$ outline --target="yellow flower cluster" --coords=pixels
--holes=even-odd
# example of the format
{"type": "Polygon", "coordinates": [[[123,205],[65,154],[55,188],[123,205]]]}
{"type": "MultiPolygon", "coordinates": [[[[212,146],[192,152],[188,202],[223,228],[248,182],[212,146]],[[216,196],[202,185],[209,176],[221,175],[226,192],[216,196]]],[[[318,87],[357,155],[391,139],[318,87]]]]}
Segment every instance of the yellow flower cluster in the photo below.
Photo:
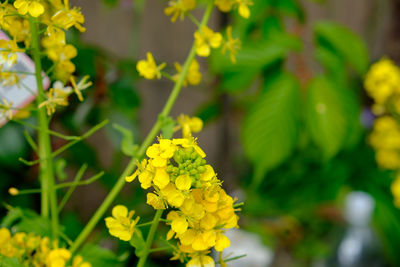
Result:
{"type": "Polygon", "coordinates": [[[81,91],[92,84],[87,81],[88,77],[84,77],[80,83],[76,84],[73,75],[76,69],[71,60],[77,56],[77,49],[72,45],[66,43],[66,31],[72,27],[74,27],[82,32],[86,30],[82,25],[85,19],[79,8],[75,7],[71,8],[68,0],[52,0],[48,1],[30,0],[17,0],[10,4],[6,1],[0,4],[0,29],[7,32],[11,40],[0,40],[0,81],[3,86],[7,86],[18,84],[23,75],[7,70],[17,62],[17,52],[31,51],[32,31],[29,21],[32,20],[37,24],[41,35],[40,39],[44,54],[54,63],[51,71],[54,79],[58,80],[63,85],[51,89],[47,94],[47,100],[40,105],[40,107],[46,106],[48,114],[53,114],[57,105],[63,106],[68,104],[67,97],[71,92],[61,90],[65,84],[71,82],[73,90],[81,101],[83,100],[81,91]],[[23,47],[18,46],[23,44],[23,47]]]}
{"type": "Polygon", "coordinates": [[[388,110],[393,110],[400,113],[400,69],[389,59],[385,58],[372,65],[370,69],[365,78],[364,86],[369,96],[373,98],[374,101],[373,112],[378,115],[384,114],[383,113],[388,110]]]}
{"type": "Polygon", "coordinates": [[[220,11],[225,12],[229,12],[233,9],[237,8],[240,16],[241,16],[246,19],[250,17],[250,11],[249,6],[253,5],[252,1],[248,0],[215,0],[215,4],[219,9],[220,11]]]}
{"type": "Polygon", "coordinates": [[[32,234],[33,233],[28,234],[21,232],[13,234],[6,228],[0,228],[0,255],[12,258],[17,258],[24,266],[31,267],[31,266],[38,267],[91,267],[90,263],[84,261],[80,255],[73,257],[70,251],[64,248],[59,248],[55,241],[52,245],[48,237],[42,237],[32,234]]]}
{"type": "Polygon", "coordinates": [[[217,177],[211,165],[207,164],[204,152],[198,145],[191,133],[200,131],[202,127],[201,119],[181,115],[178,122],[184,133],[184,138],[172,139],[159,139],[157,143],[149,147],[146,152],[148,158],[142,161],[133,175],[126,177],[126,182],[132,182],[137,176],[142,188],[147,189],[152,188],[153,190],[147,194],[147,203],[155,209],[170,209],[166,219],[171,228],[167,235],[167,240],[177,239],[178,243],[174,258],[182,261],[189,256],[191,259],[186,266],[202,266],[195,264],[201,263],[205,266],[214,266],[214,262],[211,257],[207,256],[211,249],[221,252],[230,245],[230,241],[224,234],[226,229],[237,227],[238,216],[235,214],[234,199],[228,195],[221,186],[221,182],[217,177]]]}
{"type": "Polygon", "coordinates": [[[376,151],[376,158],[378,165],[382,167],[382,168],[396,170],[400,169],[400,126],[397,121],[393,117],[389,116],[384,116],[376,119],[374,125],[373,131],[369,137],[369,141],[370,143],[376,151]]]}

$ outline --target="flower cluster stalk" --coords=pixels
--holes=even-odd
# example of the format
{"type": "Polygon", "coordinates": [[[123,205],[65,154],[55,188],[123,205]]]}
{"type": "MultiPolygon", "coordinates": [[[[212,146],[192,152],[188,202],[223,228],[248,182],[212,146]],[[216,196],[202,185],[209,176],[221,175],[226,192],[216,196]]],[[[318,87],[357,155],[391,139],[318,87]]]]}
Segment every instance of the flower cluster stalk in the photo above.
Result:
{"type": "MultiPolygon", "coordinates": [[[[53,161],[50,136],[49,133],[49,120],[44,109],[39,108],[37,112],[38,120],[38,156],[40,160],[40,166],[41,196],[41,212],[43,216],[48,218],[50,213],[52,233],[52,237],[56,239],[59,232],[58,227],[58,213],[56,191],[54,185],[53,161]]],[[[38,24],[37,19],[31,17],[29,20],[32,38],[32,53],[35,65],[35,73],[37,88],[37,98],[36,98],[38,105],[44,100],[43,97],[44,91],[42,79],[42,70],[40,53],[38,24]]]]}
{"type": "MultiPolygon", "coordinates": [[[[189,67],[196,55],[196,49],[194,43],[184,64],[181,72],[164,107],[158,117],[156,122],[147,136],[141,145],[136,155],[132,157],[132,158],[114,186],[110,192],[86,225],[85,227],[76,239],[70,248],[71,253],[76,252],[103,216],[125,184],[125,177],[132,173],[135,169],[137,161],[143,158],[146,150],[151,144],[161,129],[163,121],[169,114],[173,107],[178,97],[188,73],[189,67]]],[[[207,25],[213,8],[213,1],[209,0],[204,14],[200,24],[200,28],[207,25]]],[[[152,224],[152,228],[157,228],[161,214],[156,213],[152,224]]],[[[141,258],[138,266],[144,266],[150,247],[149,247],[143,261],[141,256],[141,258]]],[[[152,244],[154,236],[149,234],[145,242],[152,244]]]]}

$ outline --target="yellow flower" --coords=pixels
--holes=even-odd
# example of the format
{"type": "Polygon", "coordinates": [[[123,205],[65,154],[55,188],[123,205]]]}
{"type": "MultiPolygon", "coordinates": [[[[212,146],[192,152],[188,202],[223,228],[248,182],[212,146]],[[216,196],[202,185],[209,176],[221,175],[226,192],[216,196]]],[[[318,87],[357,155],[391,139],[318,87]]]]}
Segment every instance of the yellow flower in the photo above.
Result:
{"type": "Polygon", "coordinates": [[[68,98],[68,93],[65,91],[61,89],[55,88],[50,88],[48,92],[46,92],[47,100],[43,101],[39,106],[39,108],[41,108],[45,105],[47,112],[47,114],[50,115],[54,113],[57,106],[66,106],[68,105],[68,101],[67,96],[68,98]]]}
{"type": "MultiPolygon", "coordinates": [[[[198,70],[200,70],[200,66],[197,60],[193,60],[189,66],[189,67],[186,78],[183,83],[184,86],[187,86],[187,84],[194,86],[194,85],[198,85],[201,81],[202,77],[202,73],[198,70]]],[[[176,82],[179,78],[182,70],[182,66],[178,63],[176,61],[174,65],[178,73],[174,75],[173,78],[176,82]]]]}
{"type": "Polygon", "coordinates": [[[0,39],[0,49],[4,49],[5,50],[0,52],[0,65],[7,64],[5,65],[9,68],[17,63],[17,53],[19,52],[23,52],[24,50],[18,47],[18,46],[15,40],[6,40],[2,39],[1,41],[0,39]]]}
{"type": "Polygon", "coordinates": [[[178,234],[183,234],[188,228],[188,223],[185,217],[181,216],[175,211],[170,211],[167,216],[167,220],[171,221],[171,229],[178,234]]]}
{"type": "Polygon", "coordinates": [[[185,195],[179,190],[171,183],[170,183],[160,190],[162,191],[161,192],[164,197],[171,206],[179,208],[180,207],[181,207],[185,199],[185,195]]]}
{"type": "Polygon", "coordinates": [[[390,59],[384,58],[372,65],[365,78],[364,85],[367,92],[374,100],[377,104],[383,104],[395,93],[400,93],[400,71],[398,67],[390,59]]]}
{"type": "Polygon", "coordinates": [[[184,148],[187,148],[192,147],[203,159],[206,155],[202,149],[198,146],[195,138],[191,137],[192,138],[185,138],[173,139],[172,143],[176,145],[180,145],[184,148]]]}
{"type": "Polygon", "coordinates": [[[218,7],[220,11],[224,12],[228,12],[232,10],[234,3],[235,5],[235,0],[215,0],[215,5],[218,7]]]}
{"type": "Polygon", "coordinates": [[[137,64],[137,70],[141,76],[145,77],[147,79],[155,79],[153,78],[161,79],[162,76],[161,71],[166,65],[166,63],[162,63],[161,65],[157,66],[151,53],[149,51],[147,54],[147,60],[140,60],[137,64]]]}
{"type": "Polygon", "coordinates": [[[227,40],[223,42],[222,53],[225,54],[227,50],[228,51],[230,52],[230,58],[232,63],[236,63],[236,55],[241,47],[241,42],[238,38],[234,39],[232,36],[232,27],[230,26],[228,26],[226,30],[227,34],[227,40]]]}
{"type": "Polygon", "coordinates": [[[63,248],[59,249],[61,248],[57,249],[55,249],[51,250],[46,259],[46,266],[49,267],[64,267],[66,263],[71,257],[71,252],[68,250],[63,248]]]}
{"type": "Polygon", "coordinates": [[[170,181],[170,179],[169,175],[166,171],[165,168],[156,168],[156,171],[153,180],[154,186],[155,184],[158,188],[162,189],[168,185],[170,181]]]}
{"type": "Polygon", "coordinates": [[[64,5],[65,3],[64,9],[62,9],[57,12],[53,15],[51,19],[53,23],[54,23],[58,26],[66,30],[73,26],[81,32],[84,32],[86,29],[80,24],[83,24],[85,20],[83,15],[81,13],[80,9],[75,7],[71,9],[70,10],[69,4],[69,0],[64,0],[64,5]]]}
{"type": "Polygon", "coordinates": [[[86,81],[90,78],[89,77],[88,75],[85,75],[78,83],[77,85],[73,76],[70,79],[70,81],[72,85],[73,90],[77,96],[80,101],[83,101],[83,97],[81,91],[91,86],[92,84],[92,82],[90,81],[86,81]]]}
{"type": "MultiPolygon", "coordinates": [[[[391,191],[394,197],[394,202],[397,207],[400,208],[400,176],[398,173],[396,178],[391,185],[391,191]]],[[[1,240],[0,243],[1,245],[1,240]]]]}
{"type": "Polygon", "coordinates": [[[4,246],[7,242],[8,243],[11,238],[11,234],[9,230],[6,228],[0,228],[0,248],[4,246]]]}
{"type": "Polygon", "coordinates": [[[178,176],[175,182],[176,187],[180,190],[185,191],[190,189],[192,185],[192,180],[188,174],[186,174],[178,176]]]}
{"type": "Polygon", "coordinates": [[[13,116],[12,107],[13,103],[8,101],[4,98],[1,98],[2,102],[1,104],[0,102],[0,114],[3,116],[1,117],[9,118],[7,119],[11,120],[13,116]]]}
{"type": "Polygon", "coordinates": [[[84,262],[82,257],[78,255],[78,256],[75,257],[72,264],[72,267],[91,267],[92,265],[90,263],[86,262],[84,262]]]}
{"type": "Polygon", "coordinates": [[[238,11],[241,17],[248,19],[250,16],[250,12],[249,5],[250,5],[254,4],[250,1],[248,0],[237,0],[238,6],[238,11]]]}
{"type": "Polygon", "coordinates": [[[169,16],[172,15],[171,19],[172,23],[176,21],[179,16],[181,20],[183,20],[185,13],[189,11],[194,9],[196,6],[196,0],[170,0],[169,3],[169,7],[166,7],[164,10],[165,15],[169,16]]]}
{"type": "Polygon", "coordinates": [[[160,197],[153,193],[148,193],[147,196],[147,204],[152,206],[155,209],[164,209],[166,208],[164,203],[160,197]]]}
{"type": "Polygon", "coordinates": [[[179,124],[182,129],[182,134],[184,138],[189,138],[192,136],[192,132],[195,133],[199,132],[201,131],[203,127],[203,123],[201,119],[197,117],[190,117],[186,115],[182,114],[177,118],[178,125],[179,124]]]}
{"type": "Polygon", "coordinates": [[[44,13],[44,7],[39,1],[33,0],[17,0],[14,2],[14,6],[18,11],[18,13],[22,15],[26,15],[29,11],[30,16],[37,17],[44,13]]]}
{"type": "Polygon", "coordinates": [[[176,149],[175,145],[168,139],[159,139],[159,144],[154,144],[151,146],[146,150],[146,154],[149,158],[153,159],[150,163],[155,167],[165,167],[167,163],[167,160],[173,156],[176,149]]]}
{"type": "Polygon", "coordinates": [[[106,225],[111,235],[116,237],[124,241],[128,241],[130,240],[135,229],[135,226],[139,220],[139,216],[134,220],[131,220],[135,212],[133,210],[128,213],[128,209],[122,205],[116,205],[112,210],[112,216],[114,217],[109,217],[105,218],[106,225]]]}
{"type": "Polygon", "coordinates": [[[19,194],[19,190],[17,188],[13,187],[10,187],[8,191],[10,195],[15,196],[19,194]]]}
{"type": "Polygon", "coordinates": [[[225,249],[230,246],[230,241],[225,235],[221,234],[219,234],[216,239],[215,250],[220,252],[224,250],[225,249]]]}
{"type": "Polygon", "coordinates": [[[196,256],[191,259],[186,265],[186,267],[215,267],[215,263],[213,259],[209,256],[203,255],[199,255],[201,256],[196,256]]]}
{"type": "Polygon", "coordinates": [[[66,45],[61,45],[54,47],[51,48],[47,50],[48,57],[53,61],[55,62],[60,61],[68,61],[73,58],[77,56],[77,51],[75,47],[72,45],[68,44],[66,45]]]}
{"type": "Polygon", "coordinates": [[[220,33],[216,33],[206,26],[203,27],[203,28],[198,31],[196,31],[194,35],[195,39],[195,43],[196,51],[197,55],[204,57],[210,56],[211,48],[219,48],[222,42],[222,36],[220,33]]]}

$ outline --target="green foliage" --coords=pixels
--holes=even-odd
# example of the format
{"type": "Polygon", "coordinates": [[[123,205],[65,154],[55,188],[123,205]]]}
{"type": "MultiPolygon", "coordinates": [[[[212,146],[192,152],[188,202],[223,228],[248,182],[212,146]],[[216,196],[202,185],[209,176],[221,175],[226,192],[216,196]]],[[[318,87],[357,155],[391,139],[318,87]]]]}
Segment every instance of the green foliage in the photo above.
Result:
{"type": "Polygon", "coordinates": [[[272,83],[268,83],[265,92],[257,100],[249,111],[243,124],[243,144],[246,154],[256,167],[256,179],[255,183],[258,184],[267,171],[277,166],[291,154],[296,145],[298,129],[298,112],[300,99],[299,94],[299,86],[296,78],[289,74],[282,74],[272,83]]]}
{"type": "Polygon", "coordinates": [[[163,138],[170,139],[173,137],[174,131],[174,130],[176,123],[174,119],[172,117],[168,116],[169,117],[164,118],[163,117],[161,130],[163,138]]]}
{"type": "Polygon", "coordinates": [[[19,262],[18,259],[14,258],[9,258],[2,255],[0,255],[0,267],[25,267],[25,265],[19,262]]]}
{"type": "Polygon", "coordinates": [[[306,116],[307,129],[311,138],[317,146],[319,146],[325,159],[329,159],[335,155],[343,148],[346,141],[355,129],[352,125],[358,125],[359,112],[359,108],[354,96],[349,89],[341,87],[340,84],[336,84],[331,80],[325,76],[320,76],[313,79],[310,83],[307,89],[306,116]]]}
{"type": "Polygon", "coordinates": [[[121,264],[118,260],[117,256],[111,251],[107,249],[102,248],[97,245],[91,244],[87,244],[79,251],[79,255],[81,255],[87,262],[91,263],[92,266],[101,267],[110,267],[121,266],[121,264]]]}
{"type": "Polygon", "coordinates": [[[65,170],[67,163],[65,159],[61,158],[60,158],[56,160],[54,165],[55,171],[55,173],[59,181],[63,181],[67,178],[67,174],[66,174],[65,170]]]}
{"type": "Polygon", "coordinates": [[[21,164],[18,159],[20,157],[24,157],[28,150],[27,144],[20,126],[13,123],[9,123],[0,129],[0,164],[4,165],[8,167],[15,167],[21,164]]]}
{"type": "Polygon", "coordinates": [[[333,22],[329,22],[319,22],[315,25],[314,29],[317,42],[320,45],[324,45],[328,46],[344,60],[350,64],[355,70],[359,75],[363,75],[367,69],[369,62],[368,52],[365,43],[355,34],[347,28],[337,23],[333,22]]]}
{"type": "Polygon", "coordinates": [[[135,255],[138,257],[140,257],[142,253],[144,253],[145,248],[146,244],[144,243],[146,243],[143,237],[142,233],[140,229],[135,229],[135,230],[130,241],[131,246],[135,248],[135,255]]]}
{"type": "Polygon", "coordinates": [[[121,149],[124,154],[128,156],[133,156],[136,151],[137,151],[138,147],[138,146],[134,144],[134,139],[133,134],[131,130],[124,127],[118,124],[114,123],[113,126],[113,128],[122,134],[121,149]]]}

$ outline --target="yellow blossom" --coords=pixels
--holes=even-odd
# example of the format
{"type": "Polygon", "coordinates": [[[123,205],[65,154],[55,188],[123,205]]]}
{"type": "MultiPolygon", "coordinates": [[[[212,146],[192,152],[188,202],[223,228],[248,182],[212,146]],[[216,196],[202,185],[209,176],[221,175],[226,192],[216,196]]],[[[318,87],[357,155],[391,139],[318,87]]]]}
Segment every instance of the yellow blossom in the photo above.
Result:
{"type": "Polygon", "coordinates": [[[215,250],[220,252],[224,250],[225,249],[230,246],[230,241],[225,235],[221,234],[218,234],[216,240],[215,250]]]}
{"type": "Polygon", "coordinates": [[[53,15],[51,19],[53,23],[62,28],[66,30],[73,26],[81,32],[84,32],[86,29],[80,24],[83,24],[85,20],[83,15],[81,13],[80,9],[75,7],[71,9],[70,10],[69,4],[69,0],[64,0],[64,4],[65,4],[64,8],[58,11],[53,15]]]}
{"type": "Polygon", "coordinates": [[[124,241],[129,241],[134,233],[135,227],[139,219],[139,217],[132,221],[133,214],[134,216],[135,211],[130,211],[128,214],[128,209],[122,205],[116,205],[112,210],[112,216],[114,217],[109,217],[105,218],[106,225],[111,235],[116,237],[124,241]]]}
{"type": "Polygon", "coordinates": [[[51,250],[46,259],[46,266],[51,267],[64,267],[66,263],[71,257],[71,253],[69,250],[62,248],[58,248],[60,249],[55,249],[51,250]]]}
{"type": "Polygon", "coordinates": [[[238,4],[238,11],[241,17],[248,19],[250,16],[250,11],[249,6],[253,4],[251,1],[247,0],[236,0],[238,4]]]}
{"type": "Polygon", "coordinates": [[[155,209],[165,209],[165,207],[164,203],[160,197],[153,193],[148,193],[147,196],[147,201],[146,203],[150,205],[155,209]]]}
{"type": "Polygon", "coordinates": [[[182,114],[177,118],[178,125],[179,124],[182,129],[182,134],[184,138],[189,138],[192,136],[192,132],[195,133],[197,133],[201,131],[203,127],[203,123],[201,119],[197,117],[190,117],[186,115],[182,114]]]}
{"type": "Polygon", "coordinates": [[[167,162],[167,159],[171,158],[174,154],[176,148],[170,139],[159,139],[159,144],[154,144],[151,146],[146,150],[146,154],[149,158],[153,159],[150,163],[155,167],[165,167],[167,162]]]}
{"type": "Polygon", "coordinates": [[[182,20],[183,20],[185,13],[189,11],[194,9],[196,6],[196,0],[170,0],[168,4],[169,6],[164,9],[164,13],[168,16],[172,15],[171,19],[172,23],[176,21],[178,17],[182,20]]]}
{"type": "MultiPolygon", "coordinates": [[[[194,59],[189,66],[189,67],[186,78],[183,83],[184,86],[187,86],[187,84],[194,86],[199,84],[200,83],[202,78],[202,73],[198,70],[200,70],[200,66],[198,62],[194,59]]],[[[174,66],[177,71],[177,74],[173,76],[173,78],[176,82],[179,79],[181,71],[182,71],[182,67],[179,63],[175,62],[174,66]]]]}
{"type": "Polygon", "coordinates": [[[224,41],[222,49],[222,53],[225,54],[227,50],[230,54],[230,58],[232,63],[236,63],[236,55],[241,47],[241,42],[238,38],[234,39],[232,36],[232,27],[230,26],[228,26],[226,30],[227,34],[227,40],[224,41]]]}
{"type": "Polygon", "coordinates": [[[9,188],[8,192],[10,193],[8,194],[15,196],[19,194],[19,190],[17,188],[13,187],[12,187],[10,188],[9,188]]]}
{"type": "Polygon", "coordinates": [[[196,256],[191,259],[186,265],[186,267],[215,267],[215,263],[213,259],[209,256],[203,255],[199,255],[201,256],[196,256]]]}
{"type": "Polygon", "coordinates": [[[231,11],[232,8],[235,3],[235,0],[215,0],[215,4],[219,9],[219,10],[223,12],[227,12],[231,11]]]}
{"type": "Polygon", "coordinates": [[[195,39],[195,43],[196,51],[197,55],[204,57],[210,56],[211,48],[219,48],[222,42],[222,36],[220,33],[216,33],[206,26],[204,26],[198,31],[196,31],[194,35],[195,39]]]}
{"type": "Polygon", "coordinates": [[[141,76],[145,77],[147,79],[153,79],[158,78],[156,79],[161,79],[162,76],[161,71],[166,65],[166,63],[162,63],[161,65],[157,66],[151,53],[149,51],[147,54],[147,60],[140,60],[137,64],[137,70],[141,76]]]}
{"type": "Polygon", "coordinates": [[[30,16],[37,17],[44,13],[44,6],[39,2],[41,1],[31,0],[17,0],[14,2],[14,6],[18,11],[18,13],[22,15],[26,15],[29,11],[30,16]]]}
{"type": "Polygon", "coordinates": [[[78,83],[77,85],[73,76],[70,79],[70,81],[72,85],[73,90],[77,96],[80,101],[83,101],[83,97],[81,91],[91,86],[92,84],[92,82],[90,81],[86,81],[90,78],[89,77],[88,75],[85,75],[78,83]]]}
{"type": "Polygon", "coordinates": [[[45,106],[47,111],[47,114],[50,115],[54,113],[57,106],[67,106],[68,104],[68,98],[67,100],[68,93],[61,89],[54,88],[50,88],[48,92],[46,92],[47,100],[43,101],[39,106],[39,108],[41,108],[45,106]]]}

